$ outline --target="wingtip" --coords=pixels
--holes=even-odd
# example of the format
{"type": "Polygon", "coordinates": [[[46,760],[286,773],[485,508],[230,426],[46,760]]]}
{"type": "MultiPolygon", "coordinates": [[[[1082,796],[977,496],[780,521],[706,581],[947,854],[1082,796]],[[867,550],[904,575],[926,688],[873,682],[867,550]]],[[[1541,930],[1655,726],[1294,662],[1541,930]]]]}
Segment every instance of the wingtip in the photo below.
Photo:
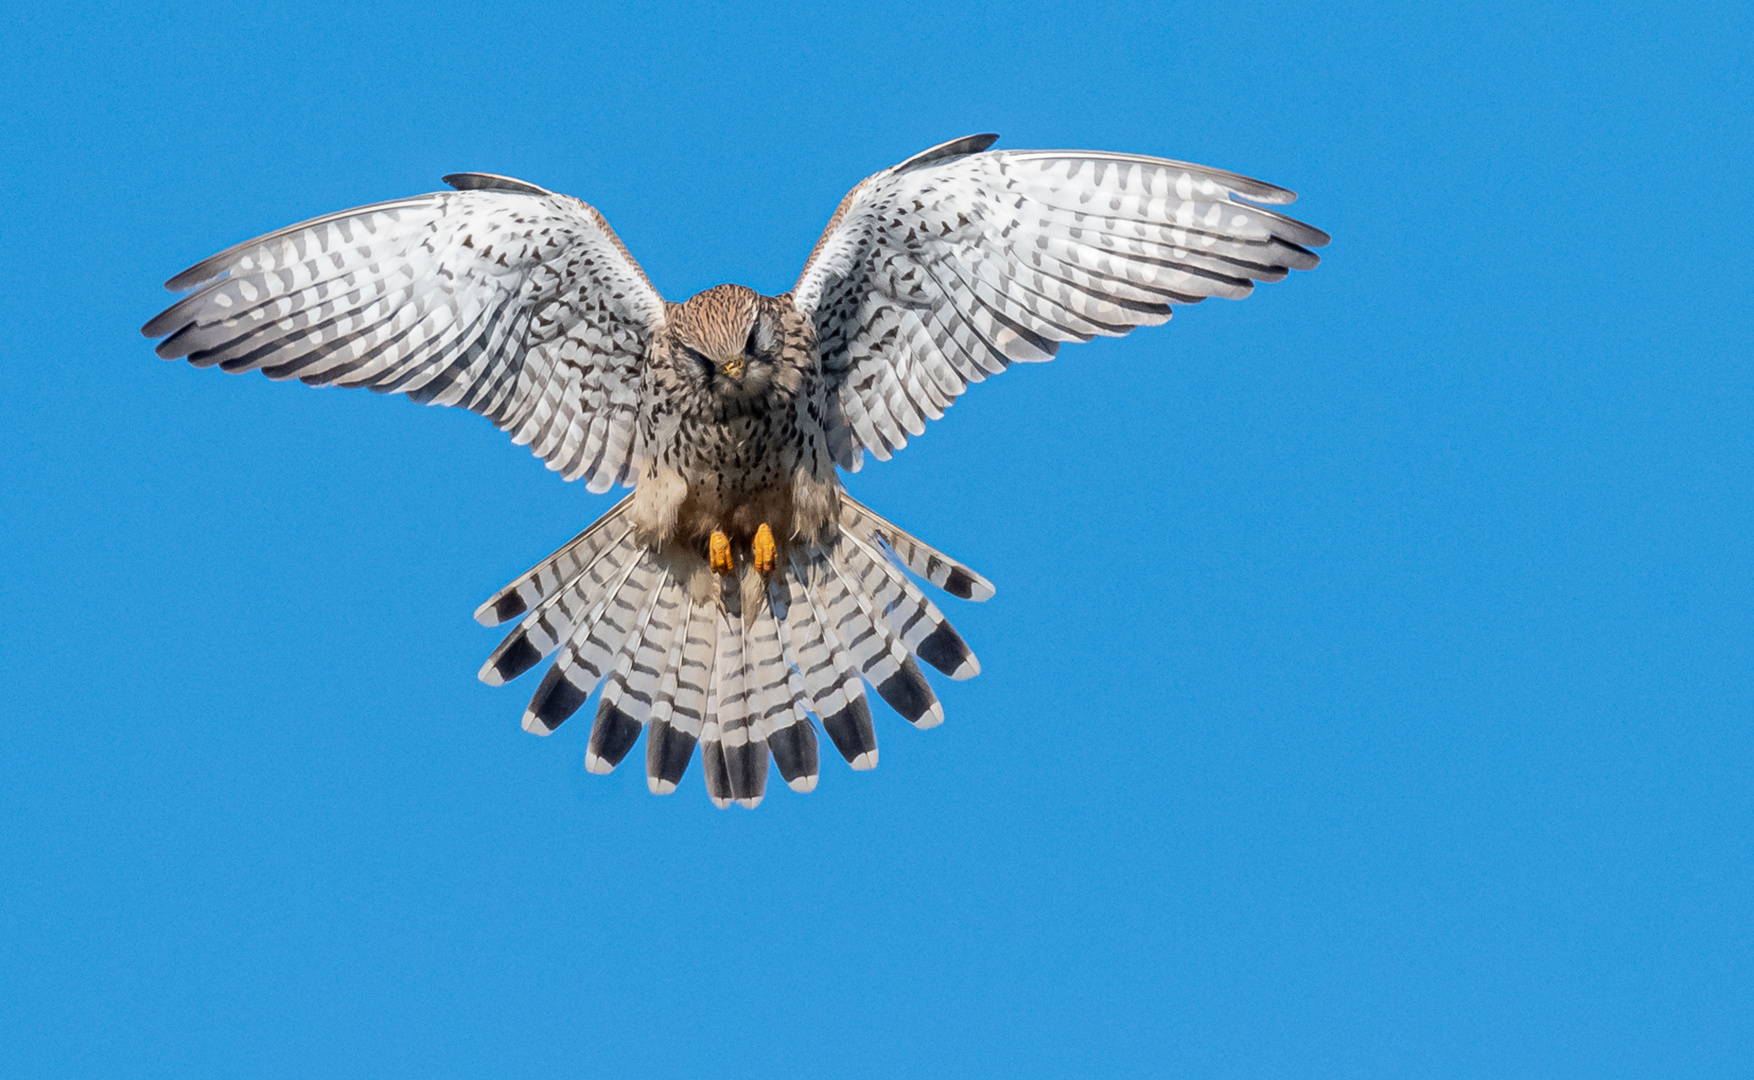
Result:
{"type": "Polygon", "coordinates": [[[522,726],[524,731],[544,736],[551,735],[554,729],[548,727],[533,710],[527,710],[522,719],[522,726]]]}
{"type": "Polygon", "coordinates": [[[606,775],[612,772],[615,767],[615,763],[610,762],[593,751],[587,750],[584,761],[586,771],[596,775],[606,775]]]}
{"type": "Polygon", "coordinates": [[[218,278],[223,272],[217,262],[229,253],[222,253],[188,268],[164,282],[164,288],[171,292],[184,292],[218,278]]]}
{"type": "Polygon", "coordinates": [[[958,138],[931,147],[912,156],[892,168],[895,172],[953,157],[963,156],[984,151],[993,145],[1001,137],[996,133],[979,133],[958,138]]]}
{"type": "Polygon", "coordinates": [[[658,777],[648,776],[648,790],[655,795],[668,795],[674,793],[677,789],[677,784],[673,781],[658,777]]]}
{"type": "Polygon", "coordinates": [[[818,784],[819,776],[815,774],[801,776],[789,781],[788,786],[795,792],[802,794],[807,794],[815,790],[818,784]]]}
{"type": "Polygon", "coordinates": [[[446,174],[440,178],[442,182],[458,191],[483,190],[505,191],[525,194],[549,195],[554,193],[537,185],[514,178],[495,174],[468,172],[446,174]]]}
{"type": "Polygon", "coordinates": [[[878,750],[874,748],[868,751],[859,754],[849,762],[851,769],[858,771],[868,771],[876,768],[878,763],[878,750]]]}

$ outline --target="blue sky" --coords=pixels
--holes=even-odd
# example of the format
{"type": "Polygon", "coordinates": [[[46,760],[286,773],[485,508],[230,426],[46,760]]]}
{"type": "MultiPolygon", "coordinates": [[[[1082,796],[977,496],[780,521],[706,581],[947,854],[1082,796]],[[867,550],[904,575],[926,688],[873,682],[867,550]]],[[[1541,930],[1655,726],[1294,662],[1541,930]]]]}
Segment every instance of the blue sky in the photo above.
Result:
{"type": "Polygon", "coordinates": [[[0,1072],[8,1076],[950,1076],[1283,1077],[1726,1076],[1754,1054],[1751,491],[1754,321],[1741,205],[1750,186],[1751,10],[1745,5],[1110,4],[968,7],[939,2],[833,11],[815,5],[591,10],[533,5],[41,6],[11,13],[0,30],[0,176],[7,192],[0,599],[0,1072]],[[1005,147],[1095,147],[1198,160],[1299,190],[1296,213],[1335,235],[1319,270],[982,384],[895,460],[852,477],[852,492],[992,578],[994,601],[943,605],[984,661],[978,680],[938,684],[950,719],[924,734],[881,712],[882,767],[855,775],[831,759],[811,796],[776,789],[757,812],[712,810],[694,768],[678,796],[651,798],[637,769],[584,774],[585,724],[539,740],[516,725],[534,678],[494,691],[473,676],[499,636],[470,621],[473,606],[610,504],[558,479],[476,416],[353,392],[311,390],[159,362],[139,334],[171,273],[237,240],[331,210],[432,189],[452,170],[510,173],[594,202],[672,299],[725,280],[784,290],[840,196],[861,177],[947,137],[997,130],[1005,147]]]}

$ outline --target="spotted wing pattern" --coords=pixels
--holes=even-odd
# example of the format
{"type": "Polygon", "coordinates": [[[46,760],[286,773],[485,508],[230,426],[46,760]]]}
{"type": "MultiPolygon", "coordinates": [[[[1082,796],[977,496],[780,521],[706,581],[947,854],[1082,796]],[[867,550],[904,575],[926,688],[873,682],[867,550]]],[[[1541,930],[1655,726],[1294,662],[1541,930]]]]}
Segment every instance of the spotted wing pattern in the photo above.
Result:
{"type": "Polygon", "coordinates": [[[580,201],[523,182],[481,173],[445,177],[455,190],[362,207],[298,224],[233,247],[171,278],[168,289],[195,290],[146,324],[146,336],[168,336],[156,349],[161,356],[236,372],[260,369],[271,378],[403,393],[422,403],[458,405],[480,413],[569,479],[582,478],[593,492],[632,480],[644,345],[665,317],[662,299],[597,210],[580,201]]]}
{"type": "Polygon", "coordinates": [[[1048,361],[1062,342],[1117,335],[1170,319],[1172,306],[1211,297],[1242,298],[1260,281],[1276,281],[1320,261],[1310,249],[1328,243],[1326,233],[1256,204],[1290,204],[1294,193],[1235,174],[1158,158],[1084,151],[987,151],[996,136],[980,134],[941,145],[865,180],[842,201],[793,290],[793,303],[816,324],[825,374],[838,389],[828,420],[830,445],[840,466],[857,470],[865,449],[885,461],[967,388],[1017,361],[1048,361]]]}

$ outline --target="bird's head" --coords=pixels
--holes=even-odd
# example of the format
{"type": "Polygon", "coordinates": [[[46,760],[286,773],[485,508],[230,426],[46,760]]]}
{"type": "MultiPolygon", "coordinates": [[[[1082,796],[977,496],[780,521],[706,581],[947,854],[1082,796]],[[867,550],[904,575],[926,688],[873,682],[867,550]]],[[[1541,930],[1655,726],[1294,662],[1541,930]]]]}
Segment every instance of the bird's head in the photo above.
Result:
{"type": "Polygon", "coordinates": [[[765,392],[771,384],[779,354],[779,327],[773,315],[763,310],[762,296],[740,285],[720,285],[697,294],[685,301],[669,323],[678,367],[699,384],[727,397],[749,397],[765,392]]]}

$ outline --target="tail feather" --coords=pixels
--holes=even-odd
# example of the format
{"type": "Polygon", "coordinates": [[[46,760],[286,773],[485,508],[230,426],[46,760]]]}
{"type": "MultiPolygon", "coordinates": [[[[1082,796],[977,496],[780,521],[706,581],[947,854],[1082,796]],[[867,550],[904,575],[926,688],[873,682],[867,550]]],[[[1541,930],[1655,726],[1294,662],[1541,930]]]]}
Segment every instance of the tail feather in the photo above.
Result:
{"type": "Polygon", "coordinates": [[[845,550],[845,565],[857,576],[862,594],[871,598],[872,606],[894,632],[908,651],[926,661],[952,679],[964,680],[980,673],[979,661],[936,606],[871,542],[859,539],[856,533],[842,534],[850,550],[845,550]]]}
{"type": "Polygon", "coordinates": [[[659,669],[667,656],[676,631],[676,615],[681,603],[679,584],[666,573],[654,590],[604,684],[585,759],[587,771],[600,774],[612,771],[631,749],[648,720],[659,669]]]}
{"type": "Polygon", "coordinates": [[[592,610],[591,616],[577,623],[568,644],[530,702],[522,722],[526,730],[548,735],[577,709],[597,686],[632,632],[635,619],[648,596],[667,575],[667,569],[657,564],[643,549],[636,549],[636,557],[619,585],[592,610]]]}
{"type": "Polygon", "coordinates": [[[758,610],[751,643],[754,654],[753,684],[760,688],[757,706],[759,710],[758,729],[768,745],[776,766],[787,783],[794,791],[807,792],[814,789],[820,771],[814,728],[809,719],[798,675],[787,662],[781,640],[777,616],[771,603],[765,599],[758,610]]]}
{"type": "Polygon", "coordinates": [[[588,625],[600,616],[603,603],[618,591],[646,554],[633,544],[625,543],[598,552],[575,578],[536,605],[490,655],[477,676],[488,685],[500,686],[530,669],[568,640],[577,626],[588,625]]]}
{"type": "Polygon", "coordinates": [[[717,645],[718,619],[713,605],[691,600],[680,649],[673,651],[674,661],[661,688],[658,705],[654,708],[652,730],[648,737],[648,787],[657,794],[673,792],[685,773],[696,746],[703,736],[717,645]]]}
{"type": "Polygon", "coordinates": [[[698,734],[699,711],[691,713],[694,722],[691,733],[680,730],[673,723],[677,721],[688,727],[688,716],[676,716],[678,694],[683,692],[682,676],[685,650],[690,642],[696,609],[685,588],[682,593],[676,630],[663,663],[651,707],[647,741],[647,765],[648,787],[654,794],[668,794],[675,790],[692,757],[698,734]]]}
{"type": "Polygon", "coordinates": [[[522,614],[577,578],[589,564],[601,555],[625,542],[633,527],[624,517],[632,501],[631,494],[577,536],[490,597],[474,613],[475,620],[486,626],[499,625],[522,614]]]}
{"type": "Polygon", "coordinates": [[[712,658],[699,743],[705,782],[709,797],[715,806],[722,809],[729,806],[734,797],[723,743],[721,718],[726,710],[722,697],[728,681],[721,672],[730,663],[725,655],[729,642],[731,627],[722,610],[715,613],[714,653],[712,658]]]}
{"type": "Polygon", "coordinates": [[[839,752],[853,769],[862,771],[876,767],[879,750],[859,668],[815,604],[809,582],[809,570],[802,558],[794,553],[789,563],[791,572],[784,587],[788,598],[786,624],[795,662],[815,712],[839,752]]]}
{"type": "Polygon", "coordinates": [[[843,495],[839,536],[825,545],[806,543],[790,548],[783,569],[751,594],[756,579],[714,578],[687,556],[656,553],[638,542],[626,501],[489,599],[475,614],[487,625],[522,617],[481,669],[483,682],[501,685],[558,652],[524,714],[525,729],[548,735],[601,688],[584,763],[593,774],[613,771],[647,729],[646,770],[649,789],[661,795],[676,790],[698,747],[706,789],[715,806],[760,804],[771,762],[794,791],[813,791],[820,773],[817,720],[854,770],[875,767],[878,749],[865,683],[913,725],[926,728],[943,721],[943,709],[915,661],[916,655],[955,680],[979,673],[979,662],[909,571],[967,599],[985,600],[994,590],[984,578],[843,495]],[[694,592],[706,580],[717,586],[717,597],[694,592]]]}
{"type": "MultiPolygon", "coordinates": [[[[719,650],[715,676],[719,691],[717,717],[720,727],[721,752],[724,756],[730,790],[734,800],[747,807],[758,805],[764,794],[769,758],[767,745],[755,723],[754,681],[751,670],[749,641],[739,603],[734,600],[726,605],[725,622],[721,624],[719,650]]],[[[734,598],[737,591],[734,582],[724,591],[734,598]]]]}
{"type": "Polygon", "coordinates": [[[832,558],[815,559],[820,571],[815,580],[815,596],[821,610],[827,613],[836,633],[857,662],[862,676],[893,709],[917,727],[928,728],[943,722],[942,706],[892,629],[871,610],[870,601],[860,591],[855,581],[848,581],[832,558]]]}
{"type": "Polygon", "coordinates": [[[843,530],[862,536],[880,538],[909,569],[950,594],[968,600],[983,601],[994,596],[994,587],[982,575],[914,537],[842,492],[840,522],[843,530]]]}

